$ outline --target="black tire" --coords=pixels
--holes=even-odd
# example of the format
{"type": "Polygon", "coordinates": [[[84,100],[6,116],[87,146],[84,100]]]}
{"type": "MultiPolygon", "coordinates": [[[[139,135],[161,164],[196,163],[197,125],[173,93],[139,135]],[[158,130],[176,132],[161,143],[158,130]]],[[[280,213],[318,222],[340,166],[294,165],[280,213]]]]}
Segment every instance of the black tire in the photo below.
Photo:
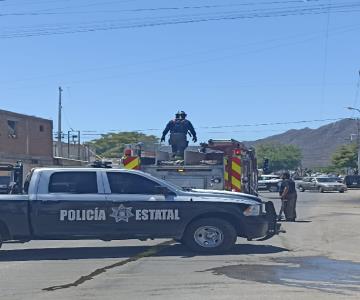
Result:
{"type": "Polygon", "coordinates": [[[227,221],[222,219],[214,218],[205,218],[196,220],[189,224],[186,229],[184,235],[182,239],[185,245],[192,250],[196,252],[205,253],[222,253],[232,248],[236,242],[237,234],[235,228],[227,221]],[[210,236],[204,236],[208,232],[210,236]]]}
{"type": "Polygon", "coordinates": [[[306,190],[301,186],[298,187],[298,188],[300,192],[304,192],[306,190]]]}
{"type": "Polygon", "coordinates": [[[344,193],[346,191],[342,189],[343,190],[339,190],[339,193],[344,193]]]}
{"type": "Polygon", "coordinates": [[[324,188],[320,187],[319,186],[318,190],[320,193],[324,193],[324,188]]]}

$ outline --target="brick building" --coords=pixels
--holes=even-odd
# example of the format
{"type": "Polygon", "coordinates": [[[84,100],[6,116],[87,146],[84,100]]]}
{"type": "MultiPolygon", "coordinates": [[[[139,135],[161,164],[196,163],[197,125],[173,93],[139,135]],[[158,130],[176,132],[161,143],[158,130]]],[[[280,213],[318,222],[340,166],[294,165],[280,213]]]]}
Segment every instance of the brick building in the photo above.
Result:
{"type": "Polygon", "coordinates": [[[4,110],[0,110],[0,163],[14,163],[19,160],[23,161],[26,170],[34,166],[46,166],[53,165],[53,151],[52,136],[53,124],[52,120],[10,112],[4,110]]]}

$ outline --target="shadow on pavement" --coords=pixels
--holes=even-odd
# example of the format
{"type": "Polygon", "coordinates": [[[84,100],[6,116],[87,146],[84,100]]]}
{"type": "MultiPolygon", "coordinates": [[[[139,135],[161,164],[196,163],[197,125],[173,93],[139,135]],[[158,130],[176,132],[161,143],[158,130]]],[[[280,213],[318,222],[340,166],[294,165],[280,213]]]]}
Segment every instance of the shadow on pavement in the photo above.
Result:
{"type": "Polygon", "coordinates": [[[87,259],[117,258],[127,258],[138,254],[152,248],[149,246],[135,246],[113,247],[106,247],[89,247],[67,248],[52,248],[30,249],[2,250],[0,250],[0,261],[32,261],[55,260],[87,259]]]}
{"type": "Polygon", "coordinates": [[[210,256],[215,255],[219,256],[226,255],[238,255],[261,254],[272,254],[286,251],[290,251],[288,249],[269,245],[265,245],[241,244],[236,244],[231,250],[221,254],[202,254],[196,253],[191,251],[182,244],[177,244],[170,247],[165,248],[158,253],[157,256],[180,256],[184,257],[205,256],[210,256]]]}
{"type": "MultiPolygon", "coordinates": [[[[149,250],[153,247],[151,246],[126,246],[122,247],[90,247],[68,248],[52,248],[30,249],[0,250],[0,262],[19,261],[33,261],[56,260],[92,259],[121,258],[128,258],[149,250]]],[[[284,248],[267,245],[259,245],[237,244],[232,250],[226,253],[216,255],[236,255],[259,254],[269,254],[282,252],[288,250],[284,248]]],[[[185,258],[200,255],[200,254],[192,252],[184,246],[180,244],[174,244],[161,249],[155,256],[180,256],[185,258]]]]}

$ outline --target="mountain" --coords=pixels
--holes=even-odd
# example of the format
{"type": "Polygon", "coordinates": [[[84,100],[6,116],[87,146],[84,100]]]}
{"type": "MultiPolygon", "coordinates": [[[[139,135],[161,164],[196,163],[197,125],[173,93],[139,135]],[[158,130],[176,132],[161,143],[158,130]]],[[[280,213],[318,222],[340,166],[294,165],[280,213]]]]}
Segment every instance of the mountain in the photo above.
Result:
{"type": "Polygon", "coordinates": [[[308,168],[321,167],[328,166],[331,161],[331,157],[333,153],[339,146],[350,142],[350,136],[356,142],[356,135],[358,131],[358,124],[357,120],[351,119],[344,119],[339,121],[322,126],[316,129],[305,128],[297,130],[293,129],[280,134],[250,142],[245,143],[252,146],[265,143],[271,143],[290,144],[298,146],[301,149],[303,157],[302,162],[302,166],[308,168]]]}

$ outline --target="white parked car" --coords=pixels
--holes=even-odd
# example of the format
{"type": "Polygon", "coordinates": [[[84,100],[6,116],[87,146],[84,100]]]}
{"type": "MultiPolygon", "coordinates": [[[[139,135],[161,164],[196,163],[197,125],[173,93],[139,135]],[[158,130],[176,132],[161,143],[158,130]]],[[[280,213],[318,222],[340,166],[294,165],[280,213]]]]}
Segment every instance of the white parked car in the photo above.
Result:
{"type": "Polygon", "coordinates": [[[338,182],[338,178],[336,177],[328,177],[320,176],[318,177],[306,177],[302,179],[304,180],[297,182],[297,187],[300,192],[304,192],[306,190],[315,190],[320,192],[331,191],[337,191],[341,193],[345,192],[347,189],[346,185],[338,182]]]}
{"type": "Polygon", "coordinates": [[[263,175],[259,176],[258,183],[258,190],[267,190],[271,192],[278,192],[280,188],[280,183],[281,185],[282,180],[279,175],[271,174],[267,175],[263,175]]]}

